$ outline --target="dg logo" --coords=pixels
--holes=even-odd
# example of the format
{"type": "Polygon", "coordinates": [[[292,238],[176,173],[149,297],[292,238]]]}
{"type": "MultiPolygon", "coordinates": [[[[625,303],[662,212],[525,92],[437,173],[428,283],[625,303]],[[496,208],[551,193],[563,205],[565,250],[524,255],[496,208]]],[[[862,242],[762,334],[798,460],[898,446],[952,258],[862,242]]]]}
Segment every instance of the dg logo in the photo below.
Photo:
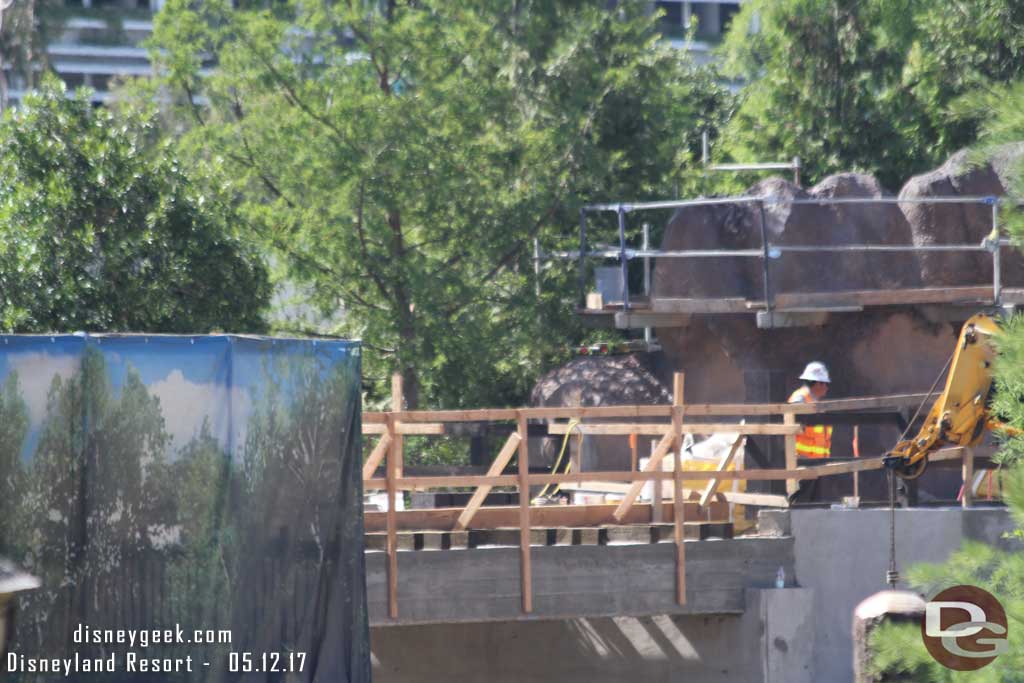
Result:
{"type": "Polygon", "coordinates": [[[1007,629],[1008,625],[1005,610],[996,598],[986,591],[973,586],[960,585],[943,590],[927,603],[922,625],[922,635],[926,647],[933,658],[946,667],[960,671],[970,671],[980,669],[994,661],[997,656],[1008,649],[1007,629]]]}

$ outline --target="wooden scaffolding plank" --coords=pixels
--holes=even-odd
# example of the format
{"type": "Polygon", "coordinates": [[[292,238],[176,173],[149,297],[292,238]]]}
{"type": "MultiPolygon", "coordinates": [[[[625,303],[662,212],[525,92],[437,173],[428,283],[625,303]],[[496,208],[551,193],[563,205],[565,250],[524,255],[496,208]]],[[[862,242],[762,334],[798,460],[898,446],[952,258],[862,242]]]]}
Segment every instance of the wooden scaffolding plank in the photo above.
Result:
{"type": "Polygon", "coordinates": [[[775,295],[774,302],[777,310],[784,310],[792,308],[822,308],[838,306],[876,306],[968,302],[988,303],[992,301],[993,289],[991,285],[981,286],[918,288],[801,293],[783,293],[775,295]]]}
{"type": "MultiPolygon", "coordinates": [[[[564,435],[570,431],[582,433],[586,435],[622,435],[627,436],[633,434],[657,436],[663,434],[671,425],[652,423],[599,424],[589,423],[573,424],[571,430],[569,424],[554,423],[549,425],[548,432],[553,435],[564,435]]],[[[794,423],[790,424],[778,424],[760,423],[754,424],[734,423],[687,423],[683,433],[700,434],[738,433],[742,435],[786,435],[799,433],[804,428],[794,423]]]]}
{"type": "MultiPolygon", "coordinates": [[[[676,553],[676,585],[677,589],[676,600],[681,607],[686,605],[685,556],[685,543],[684,516],[682,492],[682,461],[683,413],[682,409],[684,404],[684,374],[679,372],[674,374],[673,406],[678,409],[674,411],[672,421],[672,448],[674,463],[673,496],[674,512],[673,516],[676,553]]],[[[661,496],[657,496],[653,503],[661,504],[661,496]]]]}
{"type": "Polygon", "coordinates": [[[521,589],[522,609],[523,613],[528,614],[532,612],[532,579],[530,537],[530,499],[528,453],[528,425],[527,418],[520,414],[517,420],[517,428],[520,439],[518,445],[518,465],[519,507],[520,548],[521,564],[521,589]]]}
{"type": "Polygon", "coordinates": [[[656,313],[699,314],[734,313],[747,313],[751,302],[741,297],[733,298],[655,298],[652,304],[652,311],[656,313]]]}
{"type": "MultiPolygon", "coordinates": [[[[433,423],[458,422],[515,421],[520,411],[527,419],[638,418],[652,418],[659,417],[671,419],[673,412],[672,405],[634,405],[629,406],[579,407],[542,407],[515,409],[436,410],[385,412],[363,412],[362,419],[364,424],[385,424],[389,415],[401,423],[433,423]]],[[[683,407],[683,416],[726,416],[781,415],[787,413],[811,413],[911,407],[915,407],[928,395],[921,393],[823,400],[810,404],[758,403],[688,404],[683,407]]],[[[384,432],[383,427],[372,427],[363,433],[384,432]]]]}
{"type": "MultiPolygon", "coordinates": [[[[565,505],[530,506],[531,523],[532,527],[593,527],[620,523],[613,516],[617,504],[565,505]]],[[[429,509],[396,511],[396,527],[401,530],[425,530],[450,531],[463,508],[436,508],[429,509]]],[[[518,527],[520,506],[482,506],[474,517],[472,527],[478,529],[518,527]]],[[[712,502],[710,517],[700,510],[696,502],[684,502],[684,520],[689,521],[720,521],[728,519],[728,511],[723,504],[712,502]]],[[[632,506],[621,522],[625,524],[650,523],[652,519],[651,504],[637,503],[632,506]]],[[[378,532],[386,530],[386,512],[369,511],[363,514],[366,532],[378,532]]],[[[666,507],[672,508],[672,503],[665,503],[666,507]]]]}
{"type": "MultiPolygon", "coordinates": [[[[388,612],[391,619],[398,619],[397,582],[398,563],[397,558],[397,520],[396,516],[397,480],[400,476],[398,468],[399,464],[401,444],[400,437],[391,436],[386,465],[386,484],[387,494],[386,529],[387,539],[386,543],[387,563],[387,586],[388,612]]],[[[388,428],[393,429],[394,423],[389,421],[388,428]]]]}
{"type": "MultiPolygon", "coordinates": [[[[785,469],[792,470],[797,468],[797,461],[796,436],[790,435],[785,438],[785,469]]],[[[786,480],[786,489],[787,495],[791,496],[797,492],[799,488],[799,483],[794,480],[786,480]]],[[[796,425],[795,415],[790,412],[783,416],[785,425],[796,425]]]]}

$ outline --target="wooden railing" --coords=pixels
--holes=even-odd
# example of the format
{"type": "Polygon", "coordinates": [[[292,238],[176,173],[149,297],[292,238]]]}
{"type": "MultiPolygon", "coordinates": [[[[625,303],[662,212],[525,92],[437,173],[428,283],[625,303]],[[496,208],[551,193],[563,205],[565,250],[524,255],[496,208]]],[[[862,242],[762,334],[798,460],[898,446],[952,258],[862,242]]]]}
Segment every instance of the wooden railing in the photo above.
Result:
{"type": "MultiPolygon", "coordinates": [[[[518,515],[522,612],[533,611],[530,542],[531,515],[543,514],[544,508],[530,506],[530,486],[590,481],[631,483],[623,501],[601,522],[615,524],[637,519],[630,513],[645,482],[672,481],[672,516],[676,554],[676,600],[681,607],[686,601],[684,527],[686,504],[683,499],[683,481],[708,481],[699,502],[706,506],[724,480],[785,480],[789,494],[795,492],[801,481],[883,468],[881,456],[805,467],[798,466],[795,436],[804,429],[795,416],[808,414],[916,407],[926,398],[924,393],[824,401],[808,404],[684,404],[684,380],[681,372],[674,376],[673,405],[647,405],[600,407],[533,407],[510,409],[442,410],[404,410],[401,376],[392,377],[392,411],[363,413],[363,435],[380,435],[363,468],[364,489],[387,491],[386,530],[388,616],[398,619],[397,582],[398,571],[397,552],[398,515],[395,502],[400,491],[455,487],[476,487],[472,497],[452,523],[453,532],[470,527],[492,486],[516,487],[519,495],[518,515]],[[667,423],[586,421],[571,428],[592,435],[651,435],[661,437],[643,471],[576,471],[566,474],[529,473],[528,420],[584,420],[615,420],[667,418],[667,423]],[[403,476],[403,437],[407,435],[445,435],[447,422],[515,422],[514,428],[485,475],[403,476]],[[685,434],[733,433],[739,436],[717,470],[683,470],[683,459],[675,456],[672,471],[662,471],[662,462],[669,453],[678,454],[685,434]],[[744,437],[751,435],[782,436],[785,441],[785,469],[726,469],[744,437]],[[782,423],[687,422],[686,417],[782,417],[782,423]],[[518,456],[516,474],[502,474],[514,456],[518,456]],[[373,476],[383,463],[386,472],[383,478],[373,476]]],[[[951,448],[932,454],[931,461],[962,460],[965,482],[971,482],[973,470],[972,449],[951,448]]],[[[550,422],[546,433],[553,435],[565,434],[570,428],[566,423],[550,422]]],[[[651,503],[652,514],[664,503],[658,496],[651,503]]],[[[964,505],[969,504],[968,487],[965,483],[964,505]]]]}

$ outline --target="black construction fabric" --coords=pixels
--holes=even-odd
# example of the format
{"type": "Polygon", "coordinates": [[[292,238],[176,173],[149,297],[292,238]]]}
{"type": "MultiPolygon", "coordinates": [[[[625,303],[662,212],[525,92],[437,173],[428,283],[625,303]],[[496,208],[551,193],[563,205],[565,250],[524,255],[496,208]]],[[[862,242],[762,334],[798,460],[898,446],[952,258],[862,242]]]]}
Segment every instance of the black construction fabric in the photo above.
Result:
{"type": "Polygon", "coordinates": [[[360,348],[357,343],[220,336],[60,335],[56,336],[0,336],[0,551],[43,581],[40,589],[21,595],[17,632],[0,668],[1,679],[16,681],[310,681],[358,683],[371,680],[363,546],[360,420],[360,348]]]}

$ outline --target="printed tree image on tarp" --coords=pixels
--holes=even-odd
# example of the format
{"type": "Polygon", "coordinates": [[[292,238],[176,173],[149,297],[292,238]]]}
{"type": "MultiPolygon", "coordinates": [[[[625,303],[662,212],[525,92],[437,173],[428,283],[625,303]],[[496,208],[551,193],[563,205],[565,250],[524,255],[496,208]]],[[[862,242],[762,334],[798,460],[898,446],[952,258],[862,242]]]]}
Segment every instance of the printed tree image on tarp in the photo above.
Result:
{"type": "Polygon", "coordinates": [[[364,561],[360,443],[360,349],[357,343],[220,336],[61,335],[57,336],[0,336],[0,552],[42,580],[42,587],[21,599],[15,636],[0,668],[0,679],[16,681],[370,681],[364,561]]]}

